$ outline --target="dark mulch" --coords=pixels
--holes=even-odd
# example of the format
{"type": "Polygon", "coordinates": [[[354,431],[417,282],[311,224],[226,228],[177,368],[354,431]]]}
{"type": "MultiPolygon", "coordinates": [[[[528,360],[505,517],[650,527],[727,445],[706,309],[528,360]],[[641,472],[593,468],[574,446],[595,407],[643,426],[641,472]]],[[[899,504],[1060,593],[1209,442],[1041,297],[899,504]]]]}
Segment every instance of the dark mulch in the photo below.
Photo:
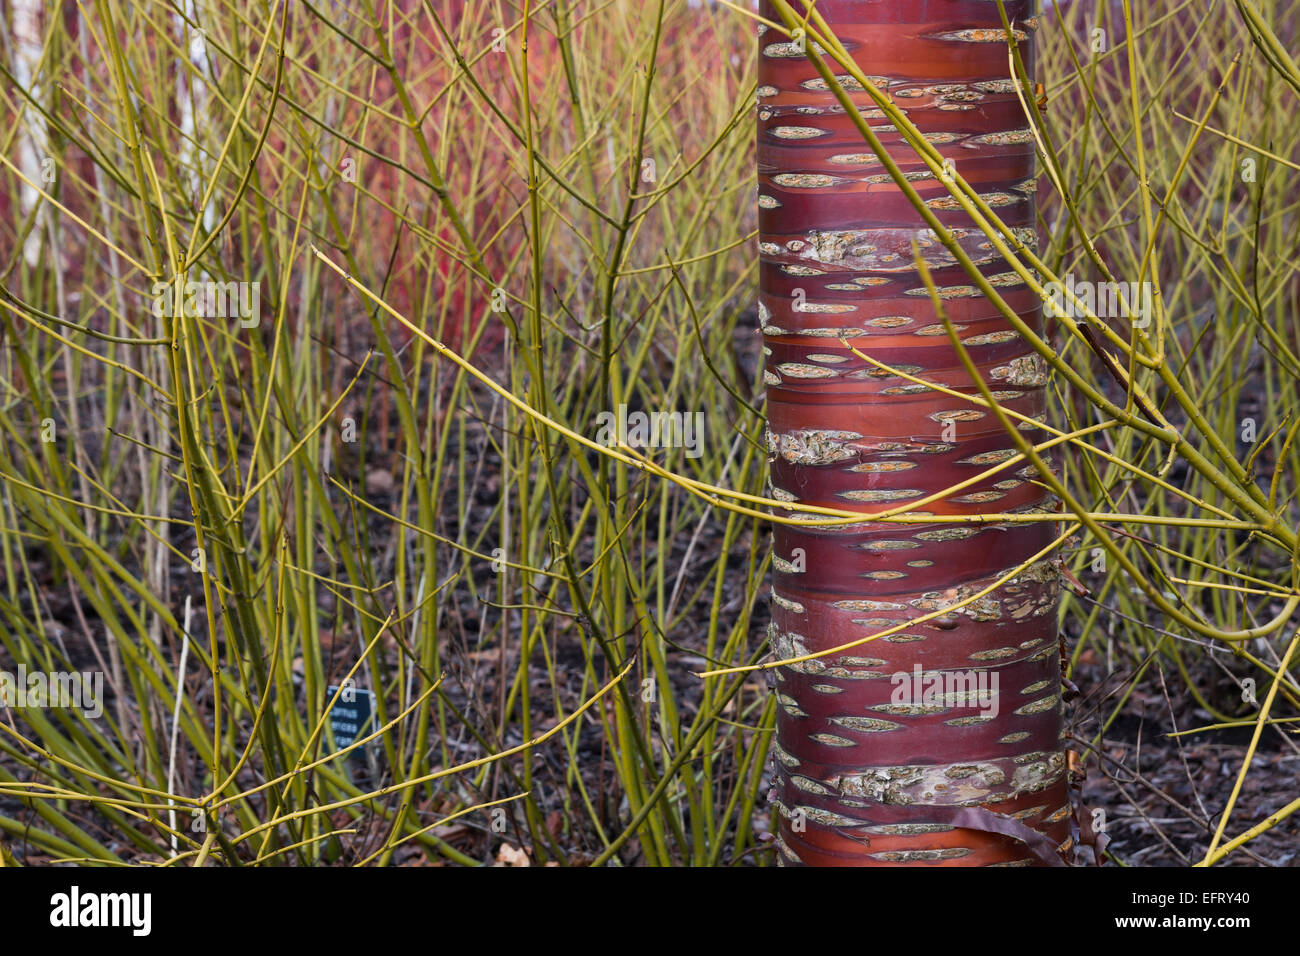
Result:
{"type": "MultiPolygon", "coordinates": [[[[1107,727],[1095,752],[1091,746],[1122,697],[1133,667],[1118,664],[1112,672],[1098,654],[1086,651],[1074,679],[1083,695],[1074,701],[1072,727],[1075,749],[1091,754],[1082,791],[1085,807],[1105,828],[1110,856],[1126,864],[1145,866],[1185,866],[1203,860],[1247,754],[1254,726],[1226,728],[1179,736],[1170,735],[1220,723],[1192,697],[1178,672],[1163,674],[1150,666],[1118,715],[1107,727]]],[[[1300,749],[1294,723],[1265,727],[1220,845],[1255,826],[1300,796],[1300,749]]],[[[1289,817],[1225,859],[1219,865],[1256,866],[1300,866],[1300,814],[1289,817]]],[[[1257,716],[1258,710],[1241,700],[1241,691],[1214,662],[1204,661],[1190,672],[1203,699],[1240,720],[1257,716]]],[[[1274,717],[1287,717],[1290,709],[1279,699],[1271,710],[1274,717]]],[[[1255,692],[1261,705],[1267,694],[1267,684],[1255,692]]]]}

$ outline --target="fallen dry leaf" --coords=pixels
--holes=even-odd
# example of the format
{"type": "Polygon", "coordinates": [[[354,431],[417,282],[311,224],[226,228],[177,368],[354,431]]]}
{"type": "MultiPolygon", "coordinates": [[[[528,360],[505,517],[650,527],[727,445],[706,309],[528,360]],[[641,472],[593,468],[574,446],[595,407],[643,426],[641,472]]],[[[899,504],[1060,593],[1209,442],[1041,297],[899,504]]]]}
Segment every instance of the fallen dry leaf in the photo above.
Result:
{"type": "Polygon", "coordinates": [[[526,852],[507,843],[503,843],[498,852],[497,857],[498,865],[521,867],[530,867],[531,862],[526,852]]]}

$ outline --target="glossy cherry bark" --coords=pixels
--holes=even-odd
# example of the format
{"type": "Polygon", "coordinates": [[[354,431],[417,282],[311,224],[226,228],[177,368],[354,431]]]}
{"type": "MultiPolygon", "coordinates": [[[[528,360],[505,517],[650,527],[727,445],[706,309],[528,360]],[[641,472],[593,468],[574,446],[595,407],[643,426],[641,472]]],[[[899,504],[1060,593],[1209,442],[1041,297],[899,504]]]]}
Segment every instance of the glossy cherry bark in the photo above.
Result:
{"type": "MultiPolygon", "coordinates": [[[[1030,417],[1044,414],[1046,369],[909,205],[797,44],[770,29],[760,34],[758,153],[761,259],[760,313],[765,343],[772,493],[792,506],[817,505],[875,513],[943,490],[1015,455],[1014,446],[992,413],[875,368],[842,346],[840,336],[883,363],[968,393],[976,389],[951,345],[912,259],[916,238],[963,342],[1002,405],[1030,417]]],[[[1032,865],[1055,862],[1070,840],[1056,615],[1058,578],[1050,560],[1040,560],[975,602],[842,653],[776,669],[775,816],[782,862],[815,865],[1032,865]]],[[[822,0],[817,5],[866,76],[890,97],[1026,244],[1035,242],[1033,143],[1009,73],[1006,36],[993,0],[822,0]]],[[[771,635],[774,653],[783,658],[846,644],[955,604],[1050,546],[1056,524],[864,524],[825,530],[776,525],[771,635]]],[[[1041,305],[857,85],[845,75],[846,87],[918,191],[1013,309],[1035,330],[1041,330],[1041,305]]],[[[1056,505],[1022,462],[918,510],[938,515],[1055,511],[1056,505]]],[[[1031,0],[1006,0],[1025,58],[1032,68],[1031,0]]],[[[765,0],[760,13],[778,23],[781,18],[765,0]]]]}

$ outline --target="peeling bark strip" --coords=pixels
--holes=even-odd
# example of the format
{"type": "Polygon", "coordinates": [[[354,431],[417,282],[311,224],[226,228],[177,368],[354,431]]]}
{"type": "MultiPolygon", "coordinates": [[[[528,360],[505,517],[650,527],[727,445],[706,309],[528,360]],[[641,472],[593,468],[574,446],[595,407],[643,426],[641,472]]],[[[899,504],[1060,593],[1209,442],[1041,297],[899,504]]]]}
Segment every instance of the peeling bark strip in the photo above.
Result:
{"type": "MultiPolygon", "coordinates": [[[[905,525],[865,522],[845,527],[775,530],[771,644],[778,658],[818,651],[898,627],[897,631],[848,652],[774,670],[778,709],[773,798],[782,863],[815,865],[1045,865],[1070,841],[1056,614],[1059,587],[1054,564],[1041,560],[992,592],[923,624],[905,623],[971,597],[1051,543],[1054,524],[905,525]],[[936,677],[934,685],[997,687],[991,708],[952,694],[919,700],[898,690],[915,671],[936,677]]],[[[761,261],[760,315],[765,342],[772,494],[792,507],[826,506],[872,514],[919,499],[1002,464],[1004,470],[922,509],[942,515],[1056,510],[991,414],[868,364],[840,344],[843,335],[867,355],[926,380],[974,394],[912,260],[911,241],[916,237],[959,334],[997,398],[1012,410],[1042,419],[1047,369],[974,286],[893,183],[796,42],[760,27],[758,166],[761,261]]],[[[817,5],[872,84],[885,91],[1024,242],[1035,243],[1033,142],[1008,72],[1006,39],[994,0],[820,0],[817,5]]],[[[915,188],[1012,307],[1036,330],[1041,328],[1041,305],[874,106],[861,85],[846,78],[845,87],[915,188]]],[[[1005,0],[1028,63],[1034,0],[1005,0]]],[[[769,0],[762,0],[761,15],[781,23],[769,0]]]]}

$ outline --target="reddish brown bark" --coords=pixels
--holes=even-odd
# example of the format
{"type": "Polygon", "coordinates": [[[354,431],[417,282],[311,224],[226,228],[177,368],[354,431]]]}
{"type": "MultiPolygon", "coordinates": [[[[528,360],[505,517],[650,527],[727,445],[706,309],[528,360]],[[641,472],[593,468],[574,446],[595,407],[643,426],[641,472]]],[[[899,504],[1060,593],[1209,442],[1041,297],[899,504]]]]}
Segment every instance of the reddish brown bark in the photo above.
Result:
{"type": "MultiPolygon", "coordinates": [[[[917,238],[965,347],[1005,408],[1036,417],[1044,412],[1045,367],[936,240],[802,53],[785,36],[769,29],[761,36],[758,147],[761,284],[773,494],[795,509],[812,504],[872,514],[938,492],[1014,454],[1014,445],[991,412],[880,371],[842,346],[840,336],[879,361],[964,392],[975,393],[914,265],[911,242],[917,238]]],[[[779,668],[774,800],[782,861],[815,865],[1029,865],[1057,861],[1069,838],[1056,615],[1058,579],[1051,561],[1040,561],[977,602],[830,657],[779,668]],[[959,693],[930,700],[904,695],[918,669],[959,693]],[[960,694],[970,680],[998,692],[979,703],[960,694]]],[[[865,74],[896,103],[1024,242],[1034,242],[1034,154],[1023,111],[1008,78],[1008,48],[996,1],[988,0],[821,0],[817,6],[865,74]]],[[[1051,544],[1055,523],[906,525],[877,522],[838,528],[776,527],[771,636],[781,658],[847,644],[968,597],[1051,544]]],[[[1041,304],[989,244],[859,87],[846,87],[918,191],[1026,323],[1041,331],[1041,304]]],[[[938,515],[1055,510],[1055,504],[1022,462],[921,509],[938,515]]],[[[1006,10],[1024,36],[1020,51],[1032,70],[1030,0],[1007,0],[1006,10]]],[[[766,0],[761,15],[782,22],[766,0]]]]}

